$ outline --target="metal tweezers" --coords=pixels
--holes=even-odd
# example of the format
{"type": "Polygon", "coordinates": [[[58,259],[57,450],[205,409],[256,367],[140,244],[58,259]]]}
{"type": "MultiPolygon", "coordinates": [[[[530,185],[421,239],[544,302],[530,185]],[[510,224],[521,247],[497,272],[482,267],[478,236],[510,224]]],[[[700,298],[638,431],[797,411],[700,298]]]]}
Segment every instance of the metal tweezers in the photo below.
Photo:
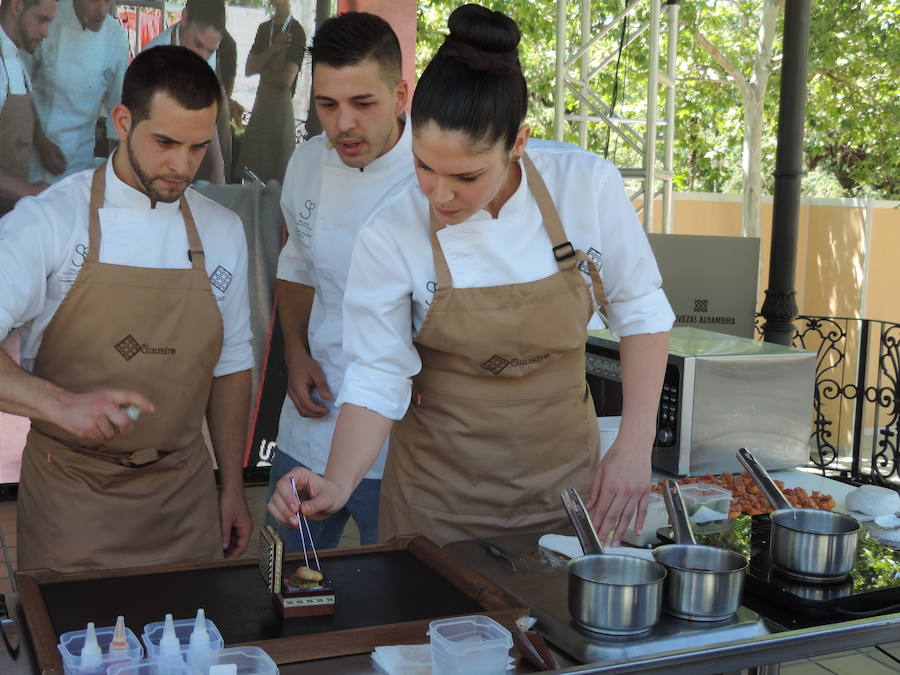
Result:
{"type": "Polygon", "coordinates": [[[308,553],[308,548],[311,549],[315,562],[315,568],[321,573],[321,568],[307,519],[302,512],[302,501],[298,493],[294,477],[291,477],[291,482],[292,490],[298,504],[298,510],[297,514],[299,535],[301,546],[304,554],[305,566],[311,569],[308,553]],[[307,547],[306,541],[308,537],[309,547],[307,547]]]}
{"type": "Polygon", "coordinates": [[[528,565],[521,557],[493,543],[483,539],[478,539],[477,543],[499,562],[503,566],[513,573],[521,571],[517,564],[523,569],[528,570],[528,565]]]}

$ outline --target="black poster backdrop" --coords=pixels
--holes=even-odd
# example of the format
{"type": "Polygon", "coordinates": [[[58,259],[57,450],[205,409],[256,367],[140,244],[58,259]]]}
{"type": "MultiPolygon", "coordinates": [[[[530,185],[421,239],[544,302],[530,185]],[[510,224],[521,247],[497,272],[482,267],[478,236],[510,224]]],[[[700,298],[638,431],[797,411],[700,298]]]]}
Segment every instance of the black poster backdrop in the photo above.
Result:
{"type": "Polygon", "coordinates": [[[262,370],[255,408],[252,414],[248,445],[245,454],[245,481],[268,481],[268,469],[274,456],[275,446],[279,425],[280,414],[287,388],[287,369],[284,357],[284,343],[278,311],[276,306],[270,331],[269,345],[262,370]]]}

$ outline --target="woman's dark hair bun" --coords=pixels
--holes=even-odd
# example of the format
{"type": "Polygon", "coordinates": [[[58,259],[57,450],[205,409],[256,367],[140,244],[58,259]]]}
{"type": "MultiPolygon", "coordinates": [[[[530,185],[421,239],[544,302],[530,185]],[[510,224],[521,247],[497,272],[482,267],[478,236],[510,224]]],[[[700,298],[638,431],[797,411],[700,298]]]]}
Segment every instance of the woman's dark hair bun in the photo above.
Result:
{"type": "Polygon", "coordinates": [[[450,36],[475,48],[486,52],[503,53],[515,50],[520,42],[521,34],[519,28],[513,20],[500,12],[490,10],[482,6],[474,4],[466,4],[453,11],[448,20],[448,26],[450,30],[450,36]]]}

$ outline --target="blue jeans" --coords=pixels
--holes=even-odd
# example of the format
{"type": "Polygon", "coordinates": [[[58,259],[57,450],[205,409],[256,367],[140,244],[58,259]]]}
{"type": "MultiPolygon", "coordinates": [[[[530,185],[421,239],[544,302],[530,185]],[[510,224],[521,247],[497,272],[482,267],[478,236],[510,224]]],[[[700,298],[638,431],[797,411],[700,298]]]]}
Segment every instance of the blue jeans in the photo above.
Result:
{"type": "MultiPolygon", "coordinates": [[[[352,516],[358,527],[361,545],[377,544],[378,514],[381,479],[363,479],[342,509],[323,520],[308,520],[310,530],[317,549],[337,548],[348,520],[352,516]]],[[[276,482],[294,468],[300,467],[308,468],[277,448],[271,468],[267,496],[267,502],[275,492],[276,482]]],[[[284,541],[286,553],[302,552],[299,534],[297,530],[278,525],[270,513],[266,513],[265,523],[277,528],[284,541]]]]}

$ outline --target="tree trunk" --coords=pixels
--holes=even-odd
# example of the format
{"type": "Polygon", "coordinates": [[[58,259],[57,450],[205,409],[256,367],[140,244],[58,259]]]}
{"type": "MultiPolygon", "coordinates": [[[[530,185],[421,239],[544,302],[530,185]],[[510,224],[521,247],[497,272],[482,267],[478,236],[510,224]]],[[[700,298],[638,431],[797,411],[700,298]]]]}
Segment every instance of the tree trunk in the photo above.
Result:
{"type": "Polygon", "coordinates": [[[755,87],[751,87],[751,94],[744,100],[743,129],[744,134],[742,167],[743,171],[742,234],[746,237],[759,237],[761,232],[760,221],[760,199],[762,195],[762,175],[761,170],[763,111],[763,92],[758,91],[755,87]]]}

